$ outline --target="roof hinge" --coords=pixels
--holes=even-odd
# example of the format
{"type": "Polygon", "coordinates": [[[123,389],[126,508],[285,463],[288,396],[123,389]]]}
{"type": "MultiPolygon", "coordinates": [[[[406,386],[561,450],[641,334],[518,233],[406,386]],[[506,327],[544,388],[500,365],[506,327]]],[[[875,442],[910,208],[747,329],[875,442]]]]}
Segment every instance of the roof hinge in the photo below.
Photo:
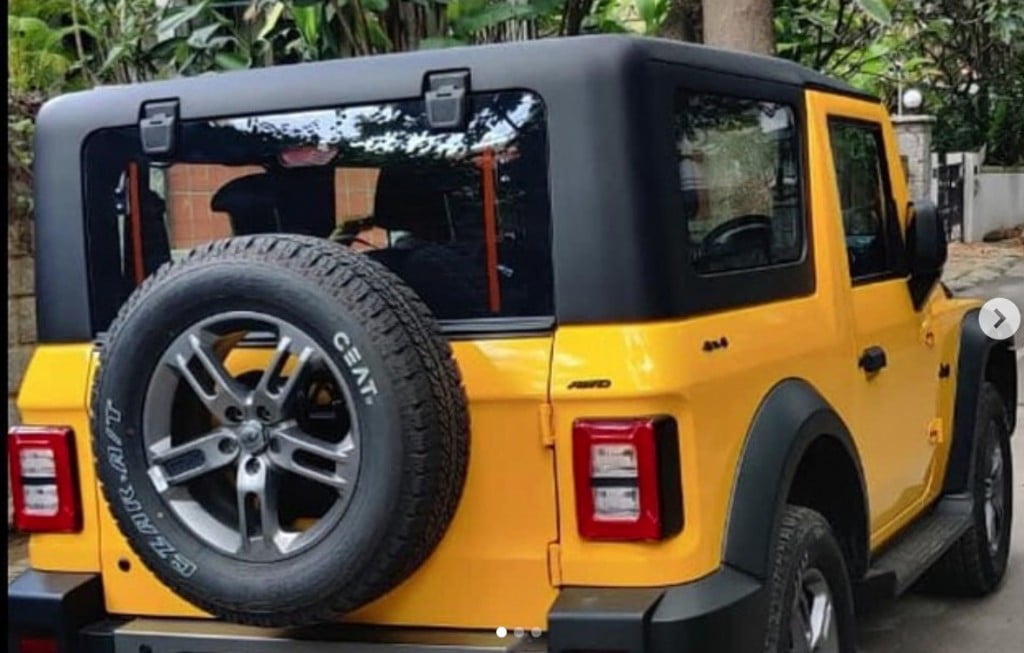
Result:
{"type": "Polygon", "coordinates": [[[150,101],[143,104],[140,111],[139,127],[142,150],[146,155],[167,155],[173,152],[176,142],[176,135],[179,112],[179,101],[175,99],[150,101]]]}
{"type": "Polygon", "coordinates": [[[468,104],[470,88],[470,74],[468,70],[449,71],[428,73],[426,77],[425,94],[426,113],[429,126],[436,129],[459,130],[464,128],[468,117],[468,104]]]}

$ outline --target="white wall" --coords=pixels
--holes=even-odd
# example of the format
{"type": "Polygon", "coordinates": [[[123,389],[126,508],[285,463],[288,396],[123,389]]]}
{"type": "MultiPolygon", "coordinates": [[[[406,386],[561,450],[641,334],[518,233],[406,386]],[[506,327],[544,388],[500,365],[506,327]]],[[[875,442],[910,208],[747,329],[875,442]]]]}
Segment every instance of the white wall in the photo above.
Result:
{"type": "MultiPolygon", "coordinates": [[[[963,212],[963,242],[980,242],[987,233],[997,229],[1024,225],[1024,167],[998,167],[981,165],[982,157],[978,152],[947,153],[947,164],[962,163],[965,194],[963,212]]],[[[933,176],[931,192],[933,199],[937,200],[937,179],[933,176]]],[[[937,169],[938,163],[937,155],[933,155],[933,169],[937,169]]]]}
{"type": "Polygon", "coordinates": [[[1024,224],[1024,168],[1006,168],[982,167],[976,177],[973,217],[973,224],[968,235],[974,237],[970,240],[979,240],[990,231],[1024,224]]]}

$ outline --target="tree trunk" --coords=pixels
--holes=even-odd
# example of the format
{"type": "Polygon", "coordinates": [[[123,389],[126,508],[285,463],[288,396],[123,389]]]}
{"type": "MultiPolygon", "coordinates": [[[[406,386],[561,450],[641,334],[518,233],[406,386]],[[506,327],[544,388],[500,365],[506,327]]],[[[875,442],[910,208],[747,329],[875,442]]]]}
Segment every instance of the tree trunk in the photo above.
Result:
{"type": "Polygon", "coordinates": [[[658,36],[665,38],[691,42],[701,42],[701,0],[669,0],[669,7],[664,19],[658,31],[658,36]]]}
{"type": "Polygon", "coordinates": [[[705,44],[721,47],[769,55],[774,54],[773,0],[703,0],[703,39],[705,44]]]}

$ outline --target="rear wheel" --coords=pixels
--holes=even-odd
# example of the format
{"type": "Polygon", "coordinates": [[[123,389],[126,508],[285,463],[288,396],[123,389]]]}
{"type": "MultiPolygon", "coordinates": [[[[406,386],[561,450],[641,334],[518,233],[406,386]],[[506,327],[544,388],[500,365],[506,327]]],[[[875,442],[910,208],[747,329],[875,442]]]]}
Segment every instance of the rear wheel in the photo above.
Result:
{"type": "Polygon", "coordinates": [[[991,382],[982,387],[981,400],[975,431],[974,467],[972,476],[973,520],[972,526],[928,572],[921,585],[926,590],[961,596],[984,596],[997,588],[1005,574],[1009,554],[1013,496],[1012,485],[1012,467],[1008,423],[1003,399],[991,382]]]}
{"type": "Polygon", "coordinates": [[[851,588],[843,556],[827,521],[817,512],[804,507],[788,506],[783,515],[774,550],[768,586],[769,599],[768,626],[764,649],[766,653],[853,653],[855,649],[854,638],[854,618],[851,588]]]}
{"type": "Polygon", "coordinates": [[[92,403],[97,468],[110,509],[134,551],[158,578],[190,602],[225,619],[263,625],[291,625],[326,620],[364,605],[406,579],[435,548],[454,513],[465,477],[468,451],[467,404],[451,351],[424,305],[400,280],[378,264],[327,241],[297,236],[267,235],[219,241],[191,252],[185,260],[164,267],[133,294],[112,326],[103,348],[92,403]]]}

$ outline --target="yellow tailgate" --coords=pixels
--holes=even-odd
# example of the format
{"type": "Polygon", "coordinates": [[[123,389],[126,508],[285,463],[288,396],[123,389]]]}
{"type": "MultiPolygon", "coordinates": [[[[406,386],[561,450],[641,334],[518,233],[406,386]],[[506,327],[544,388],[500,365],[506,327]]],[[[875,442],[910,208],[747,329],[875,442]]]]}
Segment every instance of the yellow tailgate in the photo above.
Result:
{"type": "MultiPolygon", "coordinates": [[[[380,624],[425,624],[468,628],[542,627],[556,592],[549,576],[548,551],[558,537],[553,451],[542,442],[542,418],[547,414],[548,376],[552,339],[548,337],[453,342],[470,401],[471,427],[470,466],[461,502],[449,530],[434,553],[419,570],[392,592],[348,617],[349,621],[380,624]]],[[[87,390],[95,362],[91,345],[40,346],[26,378],[19,404],[27,423],[71,424],[76,430],[85,512],[85,531],[72,535],[38,535],[31,538],[31,561],[34,568],[65,571],[102,571],[108,611],[116,614],[187,617],[205,615],[163,586],[133,554],[96,491],[87,414],[87,390]]],[[[241,373],[260,364],[267,354],[257,349],[229,358],[229,367],[241,373]]]]}

